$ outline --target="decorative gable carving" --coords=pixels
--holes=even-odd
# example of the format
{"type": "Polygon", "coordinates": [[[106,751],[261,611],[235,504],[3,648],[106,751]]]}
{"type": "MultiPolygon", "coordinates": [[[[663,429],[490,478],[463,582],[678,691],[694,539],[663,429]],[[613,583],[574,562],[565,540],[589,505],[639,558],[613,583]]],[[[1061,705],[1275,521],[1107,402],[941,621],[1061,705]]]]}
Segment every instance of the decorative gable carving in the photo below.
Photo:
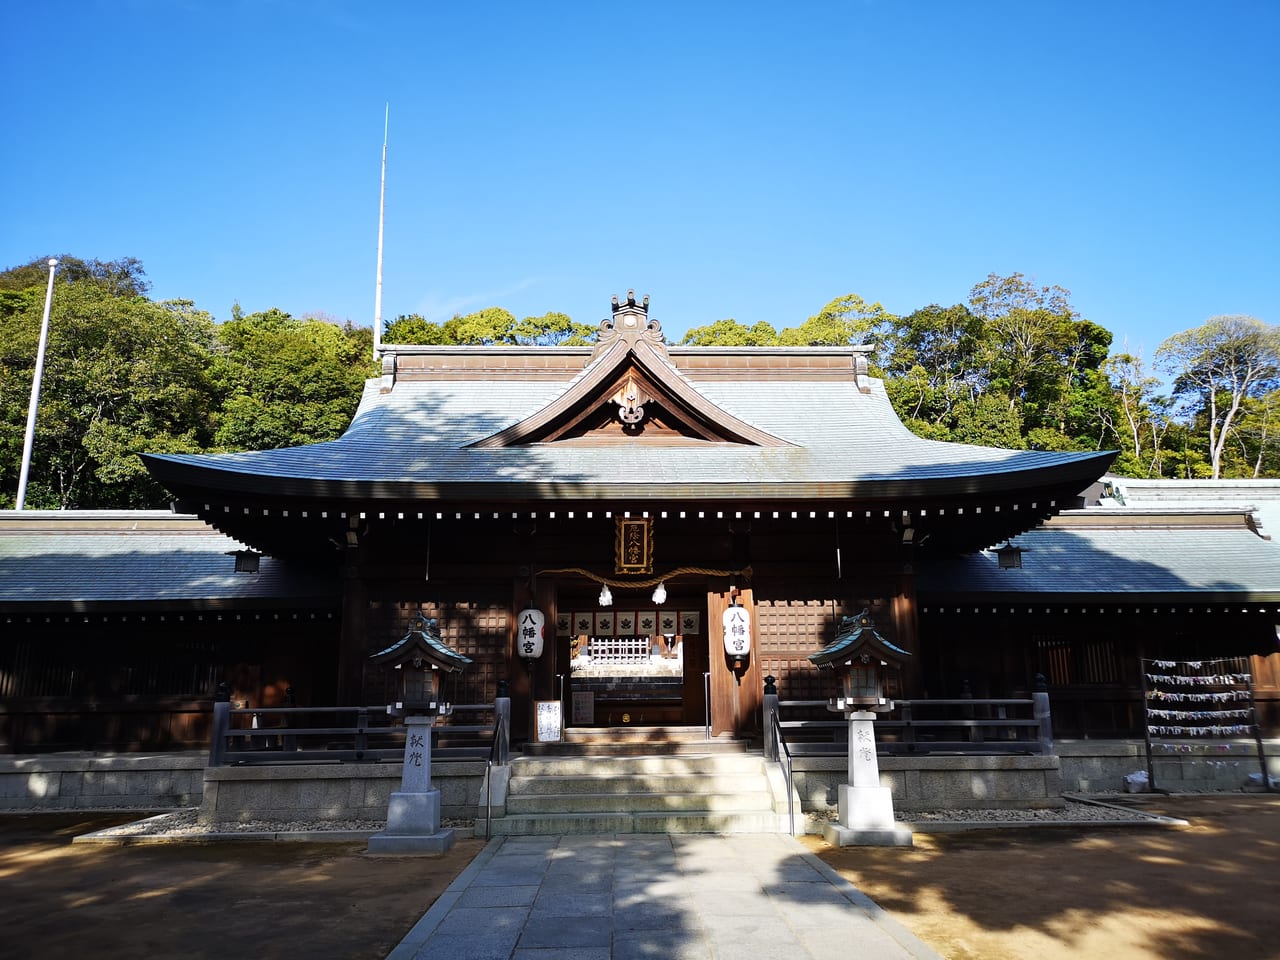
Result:
{"type": "Polygon", "coordinates": [[[746,423],[711,402],[687,381],[671,363],[659,321],[648,318],[648,297],[638,304],[632,290],[623,304],[614,296],[611,317],[601,322],[593,357],[581,376],[556,400],[526,419],[472,445],[478,447],[499,447],[552,442],[606,442],[642,439],[646,442],[712,442],[781,447],[789,443],[746,423]]]}

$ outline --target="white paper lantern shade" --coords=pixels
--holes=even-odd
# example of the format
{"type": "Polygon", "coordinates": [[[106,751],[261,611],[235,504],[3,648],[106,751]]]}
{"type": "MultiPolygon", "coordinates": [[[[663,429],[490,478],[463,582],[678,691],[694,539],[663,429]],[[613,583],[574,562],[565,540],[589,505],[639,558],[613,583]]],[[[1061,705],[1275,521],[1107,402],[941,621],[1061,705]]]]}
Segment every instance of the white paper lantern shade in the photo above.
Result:
{"type": "Polygon", "coordinates": [[[535,659],[540,657],[543,652],[545,639],[545,616],[540,610],[530,608],[519,612],[517,626],[517,645],[519,656],[528,659],[535,659]]]}
{"type": "Polygon", "coordinates": [[[737,659],[744,659],[750,654],[751,634],[751,621],[749,611],[744,607],[735,605],[726,609],[722,617],[724,647],[726,654],[737,659]]]}

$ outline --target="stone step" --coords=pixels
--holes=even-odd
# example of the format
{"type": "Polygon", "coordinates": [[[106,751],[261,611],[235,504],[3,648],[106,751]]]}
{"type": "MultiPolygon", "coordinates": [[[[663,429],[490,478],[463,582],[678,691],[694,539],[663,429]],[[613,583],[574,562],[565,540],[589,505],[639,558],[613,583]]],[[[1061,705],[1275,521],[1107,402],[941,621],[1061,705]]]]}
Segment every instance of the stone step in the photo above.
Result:
{"type": "Polygon", "coordinates": [[[526,744],[523,751],[526,755],[549,756],[580,755],[666,755],[690,753],[741,753],[748,749],[748,741],[725,737],[707,738],[705,726],[668,726],[580,727],[566,728],[560,741],[532,742],[526,744]]]}
{"type": "Polygon", "coordinates": [[[763,779],[760,772],[736,774],[619,774],[597,773],[585,776],[528,776],[514,773],[508,782],[508,796],[549,795],[575,797],[601,795],[614,796],[633,794],[695,793],[701,792],[726,794],[759,790],[763,779]]]}
{"type": "MultiPolygon", "coordinates": [[[[673,725],[626,725],[622,726],[581,727],[567,727],[563,732],[563,741],[576,742],[592,741],[613,742],[621,742],[630,740],[675,741],[706,741],[707,728],[702,725],[695,726],[673,725]]],[[[732,743],[732,738],[717,738],[732,743]]]]}
{"type": "Polygon", "coordinates": [[[740,812],[772,812],[772,800],[770,794],[758,791],[753,792],[721,793],[681,793],[677,792],[617,794],[508,794],[506,806],[509,815],[573,813],[594,813],[617,814],[631,813],[740,812]]]}
{"type": "MultiPolygon", "coordinates": [[[[702,811],[689,811],[678,813],[627,813],[510,815],[493,821],[489,830],[495,836],[655,833],[685,834],[696,833],[775,833],[787,831],[786,815],[763,811],[745,813],[702,811]]],[[[485,828],[482,820],[477,822],[477,831],[485,828]]]]}
{"type": "Polygon", "coordinates": [[[700,833],[775,832],[786,829],[779,818],[763,758],[758,754],[703,754],[623,757],[521,757],[512,761],[505,785],[505,814],[487,826],[493,835],[553,835],[571,833],[700,833]]]}
{"type": "Polygon", "coordinates": [[[512,777],[555,777],[560,776],[583,777],[605,777],[635,775],[678,775],[759,774],[764,760],[758,755],[739,754],[717,755],[691,755],[673,756],[649,756],[602,758],[516,758],[511,765],[512,777]]]}
{"type": "Polygon", "coordinates": [[[613,741],[592,738],[579,741],[569,740],[546,742],[531,742],[524,745],[521,752],[530,756],[617,756],[640,755],[678,755],[694,753],[719,753],[730,754],[746,752],[749,748],[745,741],[729,740],[650,740],[642,738],[617,740],[613,741]]]}

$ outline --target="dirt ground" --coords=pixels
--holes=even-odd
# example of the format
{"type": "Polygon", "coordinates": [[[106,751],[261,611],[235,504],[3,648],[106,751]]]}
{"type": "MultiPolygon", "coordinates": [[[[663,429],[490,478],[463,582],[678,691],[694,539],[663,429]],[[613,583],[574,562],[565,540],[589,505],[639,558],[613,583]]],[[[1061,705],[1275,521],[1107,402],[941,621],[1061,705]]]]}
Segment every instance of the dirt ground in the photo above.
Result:
{"type": "Polygon", "coordinates": [[[484,840],[461,840],[442,858],[369,857],[363,843],[236,842],[219,844],[112,847],[69,843],[74,836],[136,818],[55,815],[21,816],[0,816],[0,957],[12,960],[179,958],[232,960],[381,960],[483,847],[484,840]]]}
{"type": "Polygon", "coordinates": [[[811,849],[948,960],[1080,960],[1097,957],[1112,960],[1275,960],[1280,957],[1280,797],[1272,795],[1217,795],[1212,797],[1132,798],[1141,809],[1191,821],[1184,828],[1064,828],[916,836],[914,849],[860,848],[833,849],[818,838],[806,838],[811,849]]]}
{"type": "MultiPolygon", "coordinates": [[[[806,839],[811,848],[949,960],[1184,960],[1280,958],[1280,796],[1142,798],[1143,808],[1191,820],[1181,829],[1072,828],[918,835],[915,848],[830,848],[818,838],[806,839]]],[[[483,846],[482,840],[462,840],[443,858],[372,858],[361,844],[236,843],[121,848],[70,844],[72,837],[126,819],[81,815],[5,816],[0,816],[0,951],[4,958],[249,958],[305,960],[382,959],[483,846]]]]}

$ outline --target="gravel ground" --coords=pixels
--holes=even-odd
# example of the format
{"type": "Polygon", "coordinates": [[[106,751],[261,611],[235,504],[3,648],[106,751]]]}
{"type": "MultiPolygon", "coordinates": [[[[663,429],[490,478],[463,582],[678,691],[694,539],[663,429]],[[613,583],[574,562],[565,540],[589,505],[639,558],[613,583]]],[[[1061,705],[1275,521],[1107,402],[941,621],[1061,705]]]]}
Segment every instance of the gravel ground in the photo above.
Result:
{"type": "MultiPolygon", "coordinates": [[[[363,832],[374,833],[383,829],[385,822],[380,820],[299,820],[289,821],[261,820],[220,822],[213,826],[199,822],[197,809],[193,808],[153,816],[98,832],[95,837],[106,839],[122,839],[134,837],[199,837],[211,834],[363,832]]],[[[1050,809],[954,809],[927,811],[897,811],[896,820],[917,824],[928,823],[952,823],[961,824],[994,823],[1059,824],[1115,821],[1131,823],[1135,820],[1160,819],[1138,810],[1100,802],[1068,801],[1065,807],[1050,809]]],[[[832,822],[838,817],[835,811],[810,812],[806,818],[812,823],[832,822]]],[[[473,820],[455,820],[446,818],[442,822],[443,827],[470,828],[475,824],[473,820]]]]}
{"type": "MultiPolygon", "coordinates": [[[[1132,824],[1136,821],[1160,821],[1168,819],[1144,811],[1107,802],[1105,798],[1094,800],[1068,800],[1064,807],[1048,809],[965,808],[919,811],[895,810],[895,821],[914,824],[954,824],[962,826],[987,823],[1040,825],[1104,823],[1108,822],[1132,824]]],[[[839,818],[836,810],[810,812],[805,816],[811,824],[834,822],[839,818]]]]}
{"type": "MultiPolygon", "coordinates": [[[[288,821],[270,820],[224,821],[211,826],[198,821],[198,809],[191,808],[157,815],[103,830],[93,834],[98,838],[123,839],[133,837],[197,837],[211,834],[288,833],[364,832],[375,833],[382,830],[386,823],[382,820],[298,820],[288,821]]],[[[441,824],[445,827],[472,827],[473,821],[444,818],[441,824]]]]}

